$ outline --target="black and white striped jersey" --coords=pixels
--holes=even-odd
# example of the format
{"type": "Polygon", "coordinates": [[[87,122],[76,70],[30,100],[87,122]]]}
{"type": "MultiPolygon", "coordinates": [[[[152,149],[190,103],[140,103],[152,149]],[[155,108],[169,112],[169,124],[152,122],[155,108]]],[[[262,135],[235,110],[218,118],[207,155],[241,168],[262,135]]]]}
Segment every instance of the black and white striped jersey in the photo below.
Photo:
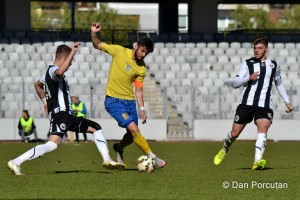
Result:
{"type": "Polygon", "coordinates": [[[248,59],[243,62],[239,71],[234,81],[244,80],[244,88],[241,95],[240,104],[247,105],[256,106],[261,107],[272,108],[272,85],[273,81],[277,81],[281,79],[280,73],[280,69],[279,65],[276,61],[269,59],[269,58],[263,61],[257,59],[253,57],[248,59]],[[258,80],[252,81],[248,81],[248,76],[255,72],[259,72],[258,80]]]}
{"type": "Polygon", "coordinates": [[[70,90],[66,79],[64,75],[61,77],[57,77],[54,73],[58,68],[58,66],[54,65],[50,65],[46,73],[45,78],[45,91],[48,108],[49,115],[60,112],[61,111],[65,111],[71,113],[73,112],[72,109],[71,105],[70,90]]]}

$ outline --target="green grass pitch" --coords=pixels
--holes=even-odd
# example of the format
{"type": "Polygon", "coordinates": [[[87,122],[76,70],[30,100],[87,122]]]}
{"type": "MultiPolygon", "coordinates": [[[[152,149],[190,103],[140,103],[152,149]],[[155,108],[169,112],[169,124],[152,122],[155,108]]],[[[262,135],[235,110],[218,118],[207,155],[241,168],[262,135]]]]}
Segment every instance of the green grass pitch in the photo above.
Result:
{"type": "MultiPolygon", "coordinates": [[[[101,168],[102,160],[94,143],[84,144],[61,144],[57,150],[36,160],[25,162],[22,166],[22,171],[26,176],[15,176],[7,169],[7,161],[19,155],[37,144],[24,144],[18,143],[14,144],[0,143],[0,199],[127,199],[131,200],[138,199],[198,199],[300,199],[300,142],[268,142],[265,157],[267,161],[266,169],[259,171],[251,170],[254,154],[254,141],[236,141],[233,145],[225,159],[220,166],[214,166],[213,158],[222,146],[222,142],[156,142],[150,141],[150,146],[155,153],[169,163],[164,169],[156,169],[152,174],[140,173],[136,170],[135,161],[142,153],[134,144],[125,149],[125,159],[128,168],[124,171],[111,171],[101,168]]],[[[109,142],[111,155],[115,159],[115,154],[112,149],[113,142],[109,142]]]]}

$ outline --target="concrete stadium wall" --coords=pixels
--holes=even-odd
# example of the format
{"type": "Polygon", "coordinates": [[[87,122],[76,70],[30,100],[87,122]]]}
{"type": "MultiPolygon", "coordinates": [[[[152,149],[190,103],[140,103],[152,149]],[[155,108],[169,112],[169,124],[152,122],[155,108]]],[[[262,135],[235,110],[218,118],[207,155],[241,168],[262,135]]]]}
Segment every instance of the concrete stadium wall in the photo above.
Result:
{"type": "MultiPolygon", "coordinates": [[[[231,131],[233,120],[194,120],[194,138],[199,140],[222,141],[226,136],[227,133],[231,131]]],[[[276,141],[296,141],[296,140],[300,141],[299,126],[299,120],[274,120],[268,132],[268,139],[276,141]]],[[[257,128],[253,122],[246,126],[242,133],[238,139],[241,140],[256,140],[257,136],[257,128]]]]}
{"type": "MultiPolygon", "coordinates": [[[[166,140],[167,127],[166,120],[153,119],[149,119],[145,125],[139,124],[141,131],[145,137],[149,140],[166,140]]],[[[94,121],[98,122],[102,127],[104,135],[107,140],[120,140],[123,136],[126,131],[124,128],[119,127],[116,121],[112,119],[94,119],[94,121]]],[[[18,134],[18,129],[17,127],[19,119],[9,118],[0,118],[0,125],[1,129],[0,134],[0,140],[21,140],[21,138],[18,134]]],[[[34,119],[37,128],[37,132],[40,139],[47,139],[47,135],[49,128],[49,119],[38,119],[34,119]]],[[[93,140],[92,134],[87,134],[89,140],[93,140]]],[[[79,134],[79,139],[83,139],[82,134],[79,134]]],[[[31,135],[30,138],[33,139],[33,135],[31,135]]]]}
{"type": "MultiPolygon", "coordinates": [[[[197,140],[222,141],[226,135],[231,130],[232,120],[194,120],[194,139],[197,140]]],[[[269,130],[268,139],[276,141],[300,141],[300,136],[298,124],[300,120],[275,120],[269,130]]],[[[154,119],[149,119],[145,125],[139,125],[140,128],[144,136],[149,140],[156,140],[160,141],[167,140],[167,125],[166,120],[154,119]]],[[[1,132],[0,130],[0,140],[20,140],[17,127],[18,119],[9,118],[11,119],[2,118],[0,121],[1,132]]],[[[112,119],[95,119],[103,128],[104,135],[107,140],[120,140],[125,132],[125,129],[118,127],[117,123],[112,119]]],[[[43,139],[47,139],[47,135],[49,126],[49,119],[35,119],[35,121],[39,138],[43,139]]],[[[254,123],[249,123],[246,127],[238,139],[243,140],[255,140],[257,135],[257,130],[254,123]]],[[[93,140],[93,136],[91,134],[87,134],[89,140],[93,140]]],[[[83,139],[83,135],[79,134],[80,139],[83,139]]],[[[32,135],[30,139],[34,139],[32,135]]]]}

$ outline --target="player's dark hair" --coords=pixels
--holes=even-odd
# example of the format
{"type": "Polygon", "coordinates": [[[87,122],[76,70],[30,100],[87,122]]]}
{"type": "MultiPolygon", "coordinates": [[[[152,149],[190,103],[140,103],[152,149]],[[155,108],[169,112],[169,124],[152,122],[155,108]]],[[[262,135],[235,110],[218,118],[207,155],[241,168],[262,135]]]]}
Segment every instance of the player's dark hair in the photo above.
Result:
{"type": "Polygon", "coordinates": [[[148,51],[152,53],[154,48],[154,46],[153,42],[150,38],[146,37],[143,37],[145,38],[141,38],[138,42],[138,45],[141,46],[145,47],[148,51]]]}
{"type": "Polygon", "coordinates": [[[70,54],[71,50],[71,48],[69,46],[65,45],[60,45],[57,47],[56,54],[56,58],[66,57],[70,54]]]}
{"type": "Polygon", "coordinates": [[[258,37],[253,40],[253,45],[256,45],[260,43],[264,44],[267,48],[268,46],[268,41],[267,37],[261,36],[262,37],[258,37]]]}

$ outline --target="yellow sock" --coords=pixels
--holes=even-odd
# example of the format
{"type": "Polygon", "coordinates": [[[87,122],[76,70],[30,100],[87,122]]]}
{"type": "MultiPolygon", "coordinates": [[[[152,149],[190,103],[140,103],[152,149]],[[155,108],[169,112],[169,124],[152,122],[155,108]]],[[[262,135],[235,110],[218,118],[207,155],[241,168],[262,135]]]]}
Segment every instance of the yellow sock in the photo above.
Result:
{"type": "Polygon", "coordinates": [[[130,132],[126,132],[121,141],[120,142],[120,148],[123,149],[127,146],[130,145],[133,141],[133,137],[131,133],[130,132]]]}
{"type": "Polygon", "coordinates": [[[132,133],[132,136],[135,143],[138,147],[148,155],[151,151],[150,147],[149,147],[148,143],[144,137],[143,134],[142,136],[139,130],[138,132],[132,133]]]}

